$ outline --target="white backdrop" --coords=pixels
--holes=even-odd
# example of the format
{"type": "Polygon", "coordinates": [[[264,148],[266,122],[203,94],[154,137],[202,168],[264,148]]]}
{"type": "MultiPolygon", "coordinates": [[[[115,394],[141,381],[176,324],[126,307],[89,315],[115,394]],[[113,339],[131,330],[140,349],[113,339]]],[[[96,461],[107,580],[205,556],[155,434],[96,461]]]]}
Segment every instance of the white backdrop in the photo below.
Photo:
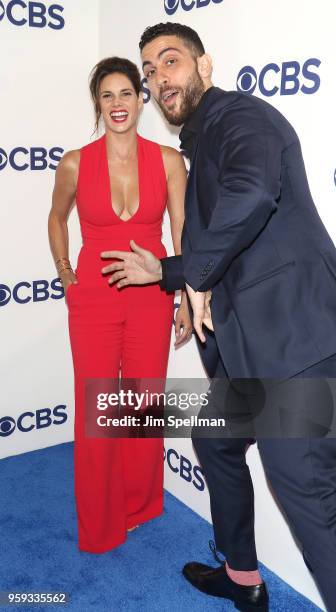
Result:
{"type": "MultiPolygon", "coordinates": [[[[78,148],[90,140],[93,122],[87,84],[89,71],[98,59],[110,55],[125,56],[139,64],[138,41],[145,26],[169,20],[188,24],[199,32],[207,50],[214,57],[214,83],[226,89],[236,89],[238,85],[269,101],[291,121],[300,136],[312,192],[319,211],[332,237],[336,241],[335,172],[333,104],[335,99],[335,55],[334,28],[336,10],[332,0],[325,0],[322,7],[311,0],[301,3],[270,0],[148,0],[141,2],[134,0],[68,0],[55,4],[51,1],[40,3],[46,7],[45,16],[41,18],[33,1],[15,4],[3,0],[0,4],[1,95],[0,166],[1,203],[0,282],[1,350],[0,458],[73,439],[73,393],[72,366],[67,327],[67,310],[59,286],[52,284],[57,275],[49,251],[47,232],[47,219],[54,176],[54,167],[62,150],[78,148]],[[276,86],[273,95],[265,95],[276,86]]],[[[256,494],[256,534],[259,559],[288,582],[322,607],[321,600],[284,521],[267,487],[257,451],[254,446],[248,453],[256,494]]],[[[210,518],[208,496],[189,440],[166,440],[166,488],[204,517],[210,518]]],[[[170,129],[150,100],[145,106],[138,130],[146,137],[178,148],[177,130],[170,129]]],[[[168,377],[196,377],[204,375],[194,341],[175,352],[172,339],[168,377]]],[[[74,266],[81,243],[77,216],[74,210],[70,220],[70,252],[74,266]]],[[[169,226],[166,218],[164,229],[165,244],[172,254],[169,226]]]]}

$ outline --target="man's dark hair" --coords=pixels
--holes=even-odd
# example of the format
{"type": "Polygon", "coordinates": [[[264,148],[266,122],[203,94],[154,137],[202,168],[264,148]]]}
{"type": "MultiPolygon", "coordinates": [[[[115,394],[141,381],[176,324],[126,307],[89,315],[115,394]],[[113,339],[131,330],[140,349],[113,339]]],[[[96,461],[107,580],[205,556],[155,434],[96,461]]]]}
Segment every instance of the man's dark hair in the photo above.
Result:
{"type": "Polygon", "coordinates": [[[190,50],[194,57],[198,57],[204,54],[205,50],[202,42],[196,31],[189,27],[178,23],[167,22],[165,23],[160,23],[146,28],[142,35],[139,43],[140,51],[143,51],[144,46],[156,38],[163,35],[173,35],[179,37],[190,50]]]}

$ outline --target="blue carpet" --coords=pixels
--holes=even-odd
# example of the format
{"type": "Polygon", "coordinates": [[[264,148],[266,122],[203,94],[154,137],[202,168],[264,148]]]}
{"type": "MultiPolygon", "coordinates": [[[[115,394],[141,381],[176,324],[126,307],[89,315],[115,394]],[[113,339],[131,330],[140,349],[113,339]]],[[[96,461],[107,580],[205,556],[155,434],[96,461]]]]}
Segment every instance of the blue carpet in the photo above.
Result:
{"type": "MultiPolygon", "coordinates": [[[[132,612],[202,612],[206,610],[235,611],[233,604],[204,595],[189,586],[181,574],[181,567],[187,560],[197,560],[216,565],[206,543],[212,538],[212,528],[208,523],[171,495],[166,493],[164,515],[142,526],[130,535],[126,544],[112,551],[101,555],[80,552],[77,547],[77,532],[73,488],[73,443],[67,443],[1,460],[0,489],[2,502],[0,512],[1,536],[0,569],[0,591],[33,592],[67,592],[71,601],[66,605],[30,605],[1,607],[1,611],[34,612],[66,609],[72,612],[100,612],[120,610],[132,612]]],[[[263,577],[267,580],[272,602],[271,612],[317,612],[318,608],[261,565],[263,577]]]]}

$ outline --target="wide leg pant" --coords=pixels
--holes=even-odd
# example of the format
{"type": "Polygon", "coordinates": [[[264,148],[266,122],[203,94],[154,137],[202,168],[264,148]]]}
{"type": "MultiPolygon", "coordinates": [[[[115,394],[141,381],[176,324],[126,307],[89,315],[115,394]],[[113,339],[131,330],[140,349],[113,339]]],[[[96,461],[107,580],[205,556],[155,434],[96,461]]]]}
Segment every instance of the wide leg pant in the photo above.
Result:
{"type": "Polygon", "coordinates": [[[173,295],[167,295],[157,286],[116,288],[108,286],[106,278],[97,288],[86,282],[82,275],[78,285],[70,285],[67,294],[69,313],[69,329],[74,368],[75,386],[75,493],[78,522],[79,550],[100,553],[119,545],[125,541],[127,529],[160,515],[163,509],[163,439],[119,438],[90,438],[85,436],[85,425],[84,386],[86,378],[118,378],[119,372],[123,378],[165,378],[166,374],[173,317],[173,295]]]}

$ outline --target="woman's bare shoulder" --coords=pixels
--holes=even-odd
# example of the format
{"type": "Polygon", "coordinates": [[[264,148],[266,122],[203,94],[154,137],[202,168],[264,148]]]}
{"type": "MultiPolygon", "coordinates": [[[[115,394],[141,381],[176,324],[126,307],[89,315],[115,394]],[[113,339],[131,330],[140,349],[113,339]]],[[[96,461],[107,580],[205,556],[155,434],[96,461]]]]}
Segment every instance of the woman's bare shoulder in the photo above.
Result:
{"type": "Polygon", "coordinates": [[[182,155],[178,150],[173,147],[165,145],[160,144],[161,154],[169,159],[177,161],[181,159],[183,160],[183,156],[182,155]]]}
{"type": "Polygon", "coordinates": [[[59,164],[60,166],[61,164],[64,169],[71,170],[78,170],[80,159],[80,150],[78,149],[74,149],[76,150],[71,150],[67,152],[63,155],[59,164]]]}
{"type": "Polygon", "coordinates": [[[167,175],[172,174],[177,171],[183,169],[185,172],[185,166],[184,159],[181,153],[171,146],[161,145],[160,146],[163,160],[166,172],[167,175]]]}

